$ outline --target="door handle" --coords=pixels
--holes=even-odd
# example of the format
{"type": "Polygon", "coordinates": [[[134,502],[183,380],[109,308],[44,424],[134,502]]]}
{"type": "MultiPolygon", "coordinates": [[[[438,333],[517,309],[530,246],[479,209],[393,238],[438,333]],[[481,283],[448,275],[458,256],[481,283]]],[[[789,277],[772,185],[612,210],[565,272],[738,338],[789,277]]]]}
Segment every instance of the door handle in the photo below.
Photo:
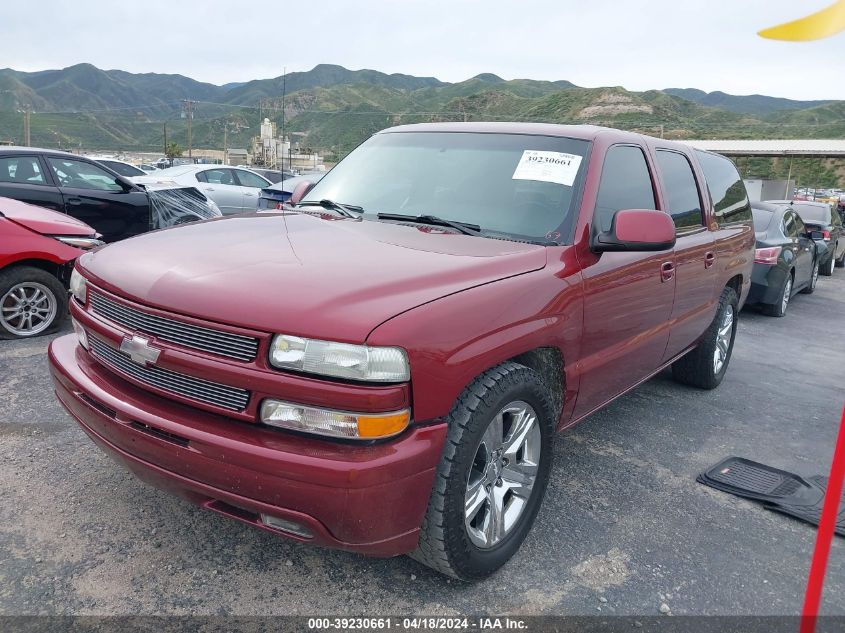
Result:
{"type": "Polygon", "coordinates": [[[705,269],[712,267],[715,262],[715,254],[712,252],[708,252],[705,254],[704,263],[705,269]]]}
{"type": "Polygon", "coordinates": [[[675,272],[675,265],[671,262],[664,262],[661,266],[661,282],[666,282],[670,281],[674,278],[675,272]]]}
{"type": "Polygon", "coordinates": [[[214,191],[216,190],[212,187],[207,187],[203,189],[206,191],[214,191]]]}
{"type": "Polygon", "coordinates": [[[82,204],[82,200],[80,198],[74,197],[72,198],[68,198],[66,202],[71,205],[75,205],[74,206],[82,204]]]}
{"type": "Polygon", "coordinates": [[[244,196],[250,197],[254,197],[255,194],[247,192],[246,193],[245,191],[244,196]]]}

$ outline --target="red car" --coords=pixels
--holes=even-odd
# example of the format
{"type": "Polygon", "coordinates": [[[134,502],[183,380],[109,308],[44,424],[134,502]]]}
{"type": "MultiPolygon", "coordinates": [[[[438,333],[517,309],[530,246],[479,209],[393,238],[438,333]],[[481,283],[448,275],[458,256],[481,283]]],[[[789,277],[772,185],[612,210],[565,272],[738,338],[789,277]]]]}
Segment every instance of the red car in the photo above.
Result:
{"type": "Polygon", "coordinates": [[[102,244],[91,227],[66,215],[7,198],[0,198],[0,339],[31,337],[56,330],[67,313],[67,285],[72,263],[83,251],[102,244]]]}
{"type": "Polygon", "coordinates": [[[550,474],[553,433],[572,425],[670,365],[678,381],[706,389],[717,387],[728,368],[740,309],[749,291],[756,242],[744,183],[729,159],[660,139],[591,126],[472,123],[401,126],[375,135],[348,156],[307,193],[295,191],[295,207],[199,223],[133,238],[80,257],[72,281],[71,309],[78,333],[54,340],[48,353],[58,398],[95,442],[141,477],[216,512],[296,540],[381,556],[407,553],[441,572],[463,579],[484,578],[515,554],[534,521],[550,474]]]}

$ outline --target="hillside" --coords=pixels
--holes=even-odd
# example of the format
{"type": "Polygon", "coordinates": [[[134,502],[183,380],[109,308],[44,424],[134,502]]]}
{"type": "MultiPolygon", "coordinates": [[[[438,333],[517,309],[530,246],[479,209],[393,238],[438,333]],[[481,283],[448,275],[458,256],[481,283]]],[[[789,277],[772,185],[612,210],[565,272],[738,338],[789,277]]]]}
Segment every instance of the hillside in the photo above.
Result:
{"type": "Polygon", "coordinates": [[[247,147],[263,116],[272,118],[298,144],[339,157],[377,130],[394,124],[438,120],[509,120],[599,124],[675,138],[706,137],[758,138],[841,137],[845,134],[845,102],[797,101],[761,95],[740,96],[692,89],[672,89],[635,92],[619,87],[581,88],[567,81],[507,80],[487,72],[461,82],[447,83],[434,78],[351,69],[323,63],[306,72],[218,86],[178,75],[101,70],[87,63],[62,69],[28,73],[7,69],[0,70],[0,139],[21,140],[23,133],[22,108],[32,109],[32,143],[40,146],[120,151],[161,149],[166,125],[169,139],[186,146],[187,137],[181,99],[195,100],[193,147],[222,148],[224,129],[229,129],[229,147],[247,147]]]}

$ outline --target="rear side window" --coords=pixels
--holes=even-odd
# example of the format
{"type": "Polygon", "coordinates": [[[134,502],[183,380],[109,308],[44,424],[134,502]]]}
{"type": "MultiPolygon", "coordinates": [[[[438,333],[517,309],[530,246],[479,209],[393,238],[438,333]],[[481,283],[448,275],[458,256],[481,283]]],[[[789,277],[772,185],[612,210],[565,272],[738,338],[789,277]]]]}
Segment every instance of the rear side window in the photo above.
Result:
{"type": "Polygon", "coordinates": [[[793,212],[787,211],[784,215],[783,224],[783,228],[784,234],[788,237],[797,237],[799,233],[797,224],[796,223],[796,217],[793,212]]]}
{"type": "Polygon", "coordinates": [[[678,152],[663,150],[658,150],[656,154],[658,167],[667,197],[667,206],[665,210],[669,212],[677,229],[703,226],[703,220],[699,192],[691,166],[687,158],[678,152]]]}
{"type": "Polygon", "coordinates": [[[243,170],[234,170],[235,173],[241,186],[259,188],[263,188],[267,187],[269,183],[259,176],[250,172],[243,170]]]}
{"type": "Polygon", "coordinates": [[[0,158],[0,182],[7,182],[33,184],[45,184],[44,174],[42,174],[39,162],[37,158],[32,156],[13,156],[0,158]]]}
{"type": "Polygon", "coordinates": [[[713,203],[716,221],[720,225],[751,220],[751,210],[745,186],[734,164],[728,159],[722,156],[697,150],[698,159],[703,171],[708,189],[713,203]]]}
{"type": "Polygon", "coordinates": [[[624,209],[656,209],[654,192],[651,178],[643,152],[639,147],[619,145],[610,148],[605,156],[594,215],[594,223],[601,232],[610,230],[613,216],[617,211],[624,209]]]}

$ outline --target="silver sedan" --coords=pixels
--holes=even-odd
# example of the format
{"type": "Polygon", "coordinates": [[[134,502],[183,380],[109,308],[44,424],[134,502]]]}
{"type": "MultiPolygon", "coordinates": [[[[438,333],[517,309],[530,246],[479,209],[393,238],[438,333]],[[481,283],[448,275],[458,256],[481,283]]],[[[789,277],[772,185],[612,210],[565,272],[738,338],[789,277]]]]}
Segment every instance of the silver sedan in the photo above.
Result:
{"type": "Polygon", "coordinates": [[[257,210],[259,192],[272,184],[267,179],[247,169],[213,164],[195,165],[191,164],[171,167],[146,176],[131,177],[131,180],[139,184],[170,184],[189,185],[195,187],[216,203],[224,215],[228,215],[257,210]]]}

